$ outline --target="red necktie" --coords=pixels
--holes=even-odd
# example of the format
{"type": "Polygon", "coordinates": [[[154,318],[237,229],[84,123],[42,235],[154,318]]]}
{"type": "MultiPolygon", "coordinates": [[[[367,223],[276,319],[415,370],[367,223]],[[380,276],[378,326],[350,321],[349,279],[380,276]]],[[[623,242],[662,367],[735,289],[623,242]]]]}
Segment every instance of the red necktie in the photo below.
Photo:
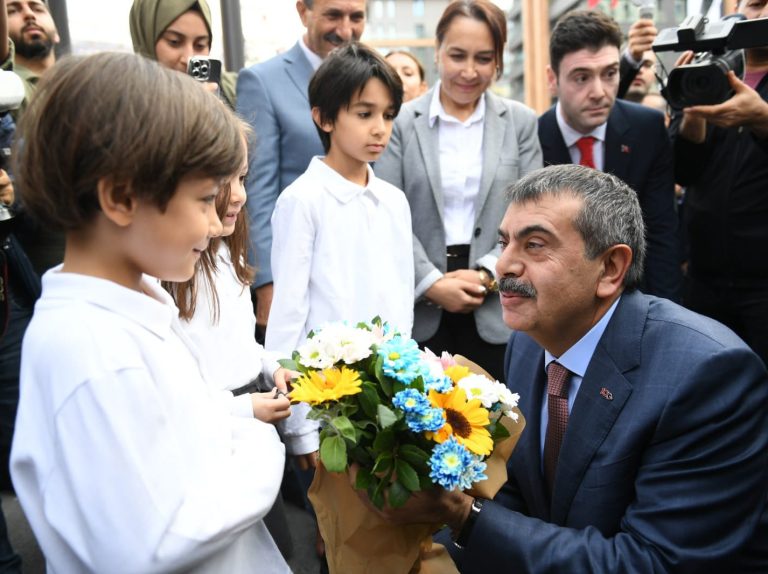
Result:
{"type": "Polygon", "coordinates": [[[576,144],[580,152],[580,165],[595,169],[596,167],[594,161],[593,146],[595,138],[591,136],[586,136],[579,139],[576,144]]]}
{"type": "Polygon", "coordinates": [[[544,452],[544,475],[551,495],[553,489],[556,469],[560,451],[568,421],[568,382],[571,374],[566,368],[555,362],[551,362],[547,369],[548,416],[544,452]]]}

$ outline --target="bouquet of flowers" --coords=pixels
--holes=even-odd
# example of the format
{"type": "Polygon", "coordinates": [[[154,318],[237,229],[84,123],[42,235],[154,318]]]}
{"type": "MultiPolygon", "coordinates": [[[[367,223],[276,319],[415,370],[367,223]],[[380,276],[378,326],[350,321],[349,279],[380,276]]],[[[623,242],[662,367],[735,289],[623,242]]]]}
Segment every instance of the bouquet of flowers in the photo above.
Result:
{"type": "MultiPolygon", "coordinates": [[[[331,473],[343,473],[351,463],[358,463],[355,488],[367,491],[370,501],[381,509],[385,503],[395,508],[404,504],[414,492],[439,486],[448,490],[472,488],[488,478],[487,471],[492,453],[501,459],[496,467],[492,492],[484,494],[490,499],[506,479],[505,463],[523,424],[516,407],[519,397],[463,358],[420,350],[414,340],[404,337],[378,318],[369,323],[329,325],[313,333],[283,366],[301,372],[289,396],[295,402],[306,402],[312,407],[308,416],[321,422],[320,457],[323,468],[331,473]],[[505,450],[495,446],[506,443],[505,450]]],[[[345,474],[334,486],[328,482],[334,480],[320,468],[310,493],[326,545],[331,570],[350,572],[408,572],[419,560],[419,544],[432,533],[433,524],[409,533],[407,528],[381,524],[367,511],[352,490],[345,474]],[[393,529],[400,540],[382,539],[382,530],[393,529]],[[395,566],[388,560],[397,553],[406,561],[395,566]]]]}

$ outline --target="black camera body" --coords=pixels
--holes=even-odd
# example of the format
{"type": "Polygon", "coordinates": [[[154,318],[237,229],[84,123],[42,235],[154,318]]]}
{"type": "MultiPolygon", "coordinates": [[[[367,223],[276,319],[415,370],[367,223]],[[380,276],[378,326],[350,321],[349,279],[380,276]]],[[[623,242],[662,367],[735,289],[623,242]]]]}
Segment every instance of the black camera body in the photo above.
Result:
{"type": "Polygon", "coordinates": [[[689,64],[674,68],[669,74],[662,93],[673,108],[678,109],[695,105],[710,105],[722,103],[733,95],[727,75],[732,70],[739,78],[743,78],[745,67],[745,49],[768,45],[768,19],[748,20],[741,14],[733,14],[711,24],[701,15],[689,16],[679,27],[665,29],[660,32],[653,45],[654,52],[691,50],[696,53],[694,61],[689,64]]]}

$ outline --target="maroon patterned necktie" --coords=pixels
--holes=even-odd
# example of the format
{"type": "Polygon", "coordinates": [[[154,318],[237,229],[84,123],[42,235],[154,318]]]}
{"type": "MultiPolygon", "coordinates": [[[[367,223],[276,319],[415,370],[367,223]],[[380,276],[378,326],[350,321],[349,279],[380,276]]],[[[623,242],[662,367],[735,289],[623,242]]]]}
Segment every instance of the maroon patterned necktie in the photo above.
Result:
{"type": "Polygon", "coordinates": [[[556,469],[560,451],[568,421],[568,384],[571,373],[563,366],[553,361],[547,367],[548,416],[544,452],[544,473],[550,495],[553,490],[556,469]]]}
{"type": "Polygon", "coordinates": [[[579,139],[576,143],[581,155],[580,161],[580,165],[595,169],[596,167],[594,162],[593,147],[595,138],[591,136],[586,136],[579,139]]]}

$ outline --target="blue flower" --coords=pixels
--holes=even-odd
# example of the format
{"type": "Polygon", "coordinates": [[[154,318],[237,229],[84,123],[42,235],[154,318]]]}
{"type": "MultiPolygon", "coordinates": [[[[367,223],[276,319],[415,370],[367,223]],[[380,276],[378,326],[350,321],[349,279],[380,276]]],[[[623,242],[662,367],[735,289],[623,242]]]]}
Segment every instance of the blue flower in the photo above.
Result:
{"type": "Polygon", "coordinates": [[[421,412],[415,412],[406,414],[406,422],[409,428],[414,432],[436,432],[444,426],[445,422],[445,415],[443,409],[430,407],[421,412]]]}
{"type": "Polygon", "coordinates": [[[379,355],[384,359],[383,364],[383,370],[386,375],[406,384],[410,384],[415,379],[422,374],[420,351],[416,342],[412,339],[406,339],[399,335],[391,339],[382,343],[377,350],[379,355]]]}
{"type": "Polygon", "coordinates": [[[473,455],[452,436],[447,441],[434,447],[429,463],[431,469],[430,478],[434,484],[438,484],[447,490],[459,489],[464,490],[470,488],[473,483],[488,478],[485,474],[486,464],[480,460],[479,456],[473,455]]]}
{"type": "Polygon", "coordinates": [[[399,408],[408,414],[414,414],[423,415],[431,406],[430,402],[424,394],[413,388],[408,388],[395,394],[393,398],[393,405],[399,408]]]}
{"type": "Polygon", "coordinates": [[[426,393],[433,390],[439,393],[448,393],[453,387],[453,382],[449,377],[444,375],[439,376],[435,376],[428,374],[424,376],[424,388],[426,393]]]}

